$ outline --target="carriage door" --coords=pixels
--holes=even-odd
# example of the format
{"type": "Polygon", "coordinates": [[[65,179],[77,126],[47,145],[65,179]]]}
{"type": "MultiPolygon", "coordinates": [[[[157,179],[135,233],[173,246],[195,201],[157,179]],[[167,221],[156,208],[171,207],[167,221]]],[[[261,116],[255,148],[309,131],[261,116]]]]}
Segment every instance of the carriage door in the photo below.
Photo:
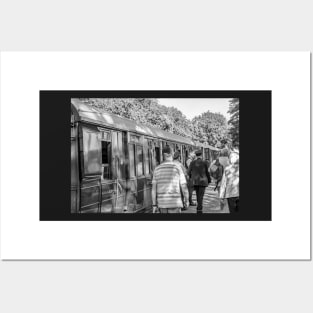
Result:
{"type": "Polygon", "coordinates": [[[80,191],[80,208],[79,212],[84,213],[95,213],[100,211],[101,197],[101,143],[99,139],[99,133],[98,129],[93,126],[89,125],[84,125],[79,128],[80,148],[80,176],[81,180],[80,191]]]}
{"type": "Polygon", "coordinates": [[[135,134],[129,134],[128,153],[129,151],[129,164],[128,168],[129,178],[127,184],[128,189],[127,192],[127,204],[129,212],[137,212],[144,209],[144,192],[145,186],[144,163],[143,136],[135,134]]]}
{"type": "Polygon", "coordinates": [[[101,151],[101,206],[100,213],[107,213],[112,212],[115,205],[115,188],[113,180],[112,159],[112,132],[109,130],[104,128],[98,127],[100,133],[101,151]]]}
{"type": "Polygon", "coordinates": [[[127,136],[126,132],[120,131],[115,131],[115,130],[111,132],[112,136],[112,157],[111,161],[112,173],[112,179],[114,194],[114,205],[113,209],[114,213],[123,213],[124,210],[126,198],[125,199],[127,186],[126,177],[126,170],[127,164],[125,155],[126,151],[127,143],[127,136]]]}

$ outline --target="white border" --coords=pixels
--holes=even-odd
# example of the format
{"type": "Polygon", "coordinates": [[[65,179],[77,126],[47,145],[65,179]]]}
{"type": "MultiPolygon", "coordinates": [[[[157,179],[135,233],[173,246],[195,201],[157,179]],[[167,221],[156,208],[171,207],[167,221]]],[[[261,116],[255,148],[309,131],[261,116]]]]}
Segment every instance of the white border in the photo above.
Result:
{"type": "MultiPolygon", "coordinates": [[[[306,52],[266,52],[210,52],[164,52],[160,53],[144,52],[75,52],[3,52],[1,57],[1,259],[306,259],[310,258],[310,131],[310,54],[306,52]],[[272,90],[272,203],[273,221],[267,222],[125,222],[39,222],[39,90],[272,90]],[[301,162],[307,170],[297,172],[297,177],[293,177],[293,167],[296,161],[295,148],[301,147],[301,162]]],[[[51,108],[52,119],[58,116],[51,108]]]]}

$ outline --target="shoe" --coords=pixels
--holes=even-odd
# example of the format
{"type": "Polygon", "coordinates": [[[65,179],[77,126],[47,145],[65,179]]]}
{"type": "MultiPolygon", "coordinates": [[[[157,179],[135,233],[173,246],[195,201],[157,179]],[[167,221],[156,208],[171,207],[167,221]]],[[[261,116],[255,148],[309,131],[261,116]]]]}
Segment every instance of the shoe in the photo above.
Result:
{"type": "Polygon", "coordinates": [[[196,203],[192,202],[190,202],[190,206],[196,206],[196,203]]]}

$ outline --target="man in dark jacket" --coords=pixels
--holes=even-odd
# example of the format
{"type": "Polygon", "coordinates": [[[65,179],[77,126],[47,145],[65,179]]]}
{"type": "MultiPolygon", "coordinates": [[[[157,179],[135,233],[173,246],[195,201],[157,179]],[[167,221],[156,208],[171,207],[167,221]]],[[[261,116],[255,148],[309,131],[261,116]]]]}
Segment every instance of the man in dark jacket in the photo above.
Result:
{"type": "Polygon", "coordinates": [[[193,184],[196,191],[197,199],[197,213],[201,214],[203,213],[202,208],[203,199],[204,195],[205,189],[211,181],[211,178],[210,178],[208,166],[206,162],[202,160],[202,152],[203,151],[200,150],[196,151],[196,160],[192,161],[188,169],[188,174],[193,184]]]}

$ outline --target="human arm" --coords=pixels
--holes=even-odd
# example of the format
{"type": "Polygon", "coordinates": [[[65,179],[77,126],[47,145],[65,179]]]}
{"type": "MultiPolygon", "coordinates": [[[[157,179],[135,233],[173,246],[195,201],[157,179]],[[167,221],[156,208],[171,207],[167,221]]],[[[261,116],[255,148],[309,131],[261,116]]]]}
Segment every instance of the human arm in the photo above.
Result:
{"type": "Polygon", "coordinates": [[[186,177],[184,171],[181,169],[180,168],[179,181],[181,190],[183,195],[183,199],[184,207],[187,208],[189,207],[189,193],[187,185],[186,177]]]}
{"type": "Polygon", "coordinates": [[[208,164],[205,162],[205,171],[208,181],[208,183],[211,183],[211,177],[210,176],[208,164]]]}
{"type": "Polygon", "coordinates": [[[187,171],[187,175],[190,179],[191,175],[193,162],[191,162],[188,167],[187,171]]]}
{"type": "Polygon", "coordinates": [[[152,213],[156,213],[157,209],[157,183],[154,176],[153,175],[152,185],[152,189],[151,193],[152,195],[152,211],[153,209],[152,213]]]}
{"type": "Polygon", "coordinates": [[[225,197],[226,191],[227,179],[225,173],[225,171],[224,171],[221,181],[220,191],[219,195],[220,199],[224,199],[225,197]]]}
{"type": "Polygon", "coordinates": [[[183,191],[184,198],[183,203],[184,201],[184,207],[187,208],[188,208],[190,204],[189,201],[189,193],[188,188],[186,183],[185,183],[181,185],[182,193],[183,191]]]}

